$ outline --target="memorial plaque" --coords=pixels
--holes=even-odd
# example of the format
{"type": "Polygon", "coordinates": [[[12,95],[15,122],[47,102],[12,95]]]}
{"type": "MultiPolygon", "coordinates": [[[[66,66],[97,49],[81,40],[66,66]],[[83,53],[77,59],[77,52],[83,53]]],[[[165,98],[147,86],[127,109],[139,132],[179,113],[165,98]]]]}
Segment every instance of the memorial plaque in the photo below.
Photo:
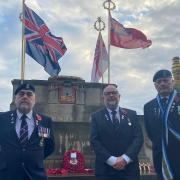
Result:
{"type": "Polygon", "coordinates": [[[74,104],[76,100],[76,88],[74,87],[65,87],[61,86],[60,88],[59,86],[59,102],[62,104],[74,104]]]}

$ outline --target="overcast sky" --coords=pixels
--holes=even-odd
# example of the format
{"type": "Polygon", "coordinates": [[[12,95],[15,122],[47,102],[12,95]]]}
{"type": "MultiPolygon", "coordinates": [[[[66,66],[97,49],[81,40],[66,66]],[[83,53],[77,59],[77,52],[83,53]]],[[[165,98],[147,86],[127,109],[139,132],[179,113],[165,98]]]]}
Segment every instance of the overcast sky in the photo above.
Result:
{"type": "MultiPolygon", "coordinates": [[[[128,0],[124,1],[120,0],[112,0],[116,5],[116,9],[112,12],[112,16],[120,22],[126,27],[131,27],[141,30],[148,38],[152,40],[152,46],[146,49],[122,49],[111,46],[111,83],[117,84],[119,90],[122,95],[120,105],[124,107],[136,110],[138,114],[143,114],[143,105],[157,95],[152,82],[152,75],[158,70],[164,68],[171,70],[173,56],[180,56],[180,0],[128,0]]],[[[90,81],[94,52],[97,39],[98,33],[93,26],[98,17],[101,16],[107,26],[107,12],[102,5],[105,0],[26,0],[26,4],[38,14],[45,22],[51,31],[55,36],[59,36],[63,38],[68,50],[65,54],[59,61],[61,67],[61,71],[59,75],[77,76],[83,78],[86,82],[90,81]]],[[[19,20],[19,16],[22,7],[21,0],[7,0],[5,1],[0,1],[0,91],[0,111],[7,111],[12,100],[12,87],[11,80],[20,78],[21,54],[21,24],[19,20]]],[[[26,68],[25,79],[34,79],[47,80],[49,76],[38,63],[26,54],[26,68]]],[[[107,47],[107,28],[102,33],[103,38],[107,47]]],[[[104,79],[107,83],[107,72],[104,79]]]]}

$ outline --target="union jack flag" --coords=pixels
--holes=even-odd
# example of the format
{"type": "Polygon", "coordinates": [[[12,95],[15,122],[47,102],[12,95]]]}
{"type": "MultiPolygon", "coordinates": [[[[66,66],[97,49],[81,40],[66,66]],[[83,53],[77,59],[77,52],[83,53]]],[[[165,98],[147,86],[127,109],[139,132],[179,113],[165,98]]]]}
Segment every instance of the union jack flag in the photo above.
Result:
{"type": "Polygon", "coordinates": [[[50,30],[49,29],[44,22],[35,12],[25,5],[25,11],[24,18],[23,22],[25,26],[25,32],[24,30],[26,42],[26,53],[29,55],[40,64],[42,65],[47,73],[52,76],[57,76],[61,70],[59,65],[58,63],[58,59],[59,59],[63,56],[67,49],[61,37],[57,37],[51,34],[50,30]]]}

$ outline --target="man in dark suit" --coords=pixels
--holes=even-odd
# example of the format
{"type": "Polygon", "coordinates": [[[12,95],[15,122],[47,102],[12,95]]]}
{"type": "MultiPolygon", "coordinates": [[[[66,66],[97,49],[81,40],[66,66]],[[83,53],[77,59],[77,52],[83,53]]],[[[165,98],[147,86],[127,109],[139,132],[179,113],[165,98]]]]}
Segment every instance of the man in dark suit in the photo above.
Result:
{"type": "Polygon", "coordinates": [[[143,137],[142,133],[137,117],[136,112],[131,110],[119,107],[120,95],[117,89],[114,85],[108,85],[103,92],[103,96],[105,107],[99,111],[92,114],[91,119],[92,119],[91,126],[91,137],[90,141],[96,155],[95,169],[96,179],[99,180],[139,180],[140,176],[138,158],[138,154],[143,143],[143,137]]]}
{"type": "Polygon", "coordinates": [[[15,90],[15,98],[16,110],[10,111],[0,114],[0,180],[47,180],[46,172],[44,167],[43,160],[54,151],[54,139],[52,129],[52,120],[48,117],[34,112],[33,108],[35,104],[35,89],[33,85],[27,84],[22,84],[15,90]]]}
{"type": "Polygon", "coordinates": [[[147,132],[148,136],[152,142],[153,157],[153,161],[155,169],[157,173],[157,180],[167,179],[180,180],[180,154],[179,156],[180,148],[180,98],[174,89],[174,84],[171,72],[167,70],[161,70],[156,72],[153,78],[153,81],[158,94],[154,99],[147,103],[144,107],[144,115],[145,125],[147,132]]]}

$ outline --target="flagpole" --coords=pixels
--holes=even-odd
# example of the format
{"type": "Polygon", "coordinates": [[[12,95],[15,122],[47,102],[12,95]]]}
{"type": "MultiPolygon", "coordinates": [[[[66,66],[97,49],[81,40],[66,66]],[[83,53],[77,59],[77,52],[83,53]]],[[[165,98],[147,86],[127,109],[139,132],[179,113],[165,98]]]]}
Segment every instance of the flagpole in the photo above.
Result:
{"type": "Polygon", "coordinates": [[[109,3],[108,16],[108,84],[110,84],[110,1],[109,3]]]}
{"type": "Polygon", "coordinates": [[[23,21],[24,21],[24,13],[25,15],[24,10],[25,0],[22,0],[22,13],[20,15],[20,19],[22,23],[22,50],[21,54],[22,52],[21,57],[21,80],[24,80],[25,68],[25,50],[26,44],[24,34],[25,29],[23,21]]]}
{"type": "MultiPolygon", "coordinates": [[[[105,24],[102,20],[101,17],[98,17],[97,20],[96,22],[95,20],[94,27],[99,33],[98,38],[101,33],[101,31],[105,29],[105,24]]],[[[103,63],[101,60],[101,67],[102,79],[102,83],[104,83],[103,68],[103,63]]],[[[102,59],[102,50],[100,56],[101,58],[99,59],[102,59]]],[[[102,42],[101,40],[100,43],[102,42]]],[[[101,45],[100,47],[102,47],[101,45]]]]}
{"type": "Polygon", "coordinates": [[[103,4],[104,9],[107,9],[108,11],[108,84],[110,84],[110,36],[111,24],[110,19],[111,21],[110,17],[111,19],[111,15],[110,11],[115,9],[116,5],[115,7],[115,3],[110,0],[106,0],[103,4]]]}

